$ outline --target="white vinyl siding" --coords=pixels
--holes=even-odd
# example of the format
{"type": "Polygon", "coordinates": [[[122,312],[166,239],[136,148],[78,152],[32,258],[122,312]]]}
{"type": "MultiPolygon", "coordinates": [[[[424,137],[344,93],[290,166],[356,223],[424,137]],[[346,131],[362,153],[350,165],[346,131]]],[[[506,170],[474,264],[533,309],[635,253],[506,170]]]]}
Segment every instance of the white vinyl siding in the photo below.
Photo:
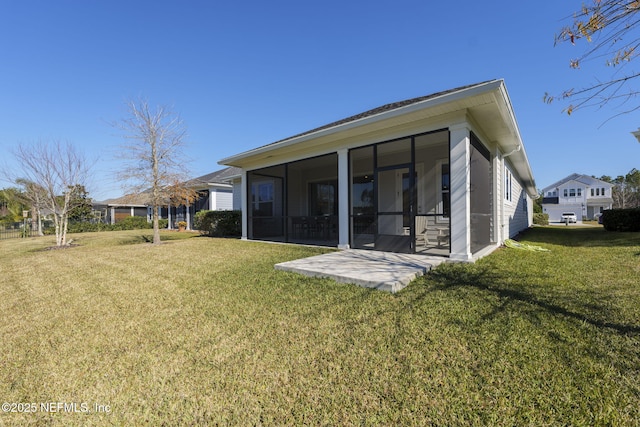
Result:
{"type": "Polygon", "coordinates": [[[233,196],[232,209],[234,210],[238,210],[238,211],[242,209],[241,196],[242,183],[241,180],[237,180],[233,182],[233,196]]]}
{"type": "Polygon", "coordinates": [[[215,193],[216,194],[214,210],[233,210],[233,194],[231,190],[216,190],[215,193]]]}
{"type": "Polygon", "coordinates": [[[530,227],[532,223],[532,200],[526,193],[519,180],[515,175],[513,175],[509,167],[505,162],[505,172],[502,176],[509,177],[508,184],[511,189],[505,189],[503,207],[503,212],[504,238],[513,237],[522,231],[530,227]],[[510,199],[507,200],[506,190],[509,190],[510,199]]]}

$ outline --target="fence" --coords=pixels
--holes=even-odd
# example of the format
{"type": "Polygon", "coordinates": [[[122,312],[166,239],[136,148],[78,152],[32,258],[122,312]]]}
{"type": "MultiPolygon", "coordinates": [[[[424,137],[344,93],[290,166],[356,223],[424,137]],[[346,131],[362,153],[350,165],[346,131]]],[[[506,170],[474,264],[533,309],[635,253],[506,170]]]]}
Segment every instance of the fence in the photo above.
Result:
{"type": "Polygon", "coordinates": [[[30,221],[25,224],[21,222],[15,222],[17,223],[12,223],[0,225],[0,240],[15,238],[33,237],[38,236],[37,224],[33,224],[36,226],[33,228],[30,221]]]}

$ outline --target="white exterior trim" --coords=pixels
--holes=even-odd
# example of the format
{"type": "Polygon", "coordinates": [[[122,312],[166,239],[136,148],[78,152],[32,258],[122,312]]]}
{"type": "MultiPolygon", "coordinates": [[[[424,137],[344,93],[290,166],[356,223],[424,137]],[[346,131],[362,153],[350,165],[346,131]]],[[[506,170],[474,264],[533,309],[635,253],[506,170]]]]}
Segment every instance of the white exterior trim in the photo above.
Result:
{"type": "Polygon", "coordinates": [[[511,237],[532,224],[532,198],[538,194],[504,83],[500,80],[423,101],[400,108],[326,128],[261,147],[221,160],[220,163],[241,168],[242,238],[249,239],[248,222],[250,204],[247,185],[248,171],[279,165],[329,154],[337,154],[338,172],[338,248],[348,248],[350,244],[350,175],[349,150],[396,139],[448,129],[449,139],[450,209],[450,231],[451,235],[450,258],[456,261],[471,261],[476,257],[498,247],[506,237],[511,237]],[[471,171],[470,160],[472,131],[489,151],[488,169],[491,174],[488,191],[491,208],[491,228],[487,229],[488,247],[473,255],[471,236],[471,171]],[[505,201],[504,174],[507,169],[513,174],[511,201],[505,201]]]}
{"type": "Polygon", "coordinates": [[[450,127],[450,165],[451,187],[450,191],[451,205],[451,248],[450,259],[457,261],[472,261],[470,222],[470,196],[469,192],[470,170],[469,166],[470,154],[470,130],[465,123],[450,127]]]}

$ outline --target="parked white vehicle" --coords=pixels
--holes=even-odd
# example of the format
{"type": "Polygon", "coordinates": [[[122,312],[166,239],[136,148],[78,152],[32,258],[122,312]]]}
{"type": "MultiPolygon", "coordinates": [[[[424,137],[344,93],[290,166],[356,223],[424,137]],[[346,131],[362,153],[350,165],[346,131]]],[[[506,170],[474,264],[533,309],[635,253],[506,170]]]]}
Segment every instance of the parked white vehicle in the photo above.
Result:
{"type": "Polygon", "coordinates": [[[563,212],[561,218],[561,222],[577,223],[577,217],[575,213],[576,212],[563,212]]]}

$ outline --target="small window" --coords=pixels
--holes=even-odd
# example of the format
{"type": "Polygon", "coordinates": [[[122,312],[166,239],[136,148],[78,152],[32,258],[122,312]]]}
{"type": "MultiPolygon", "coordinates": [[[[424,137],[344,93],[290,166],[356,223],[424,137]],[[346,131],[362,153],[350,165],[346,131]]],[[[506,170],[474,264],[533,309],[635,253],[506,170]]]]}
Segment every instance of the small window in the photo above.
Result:
{"type": "Polygon", "coordinates": [[[592,198],[595,194],[595,192],[594,188],[591,188],[591,196],[592,198]]]}
{"type": "Polygon", "coordinates": [[[568,197],[568,189],[564,189],[564,193],[563,194],[565,198],[568,197]]]}
{"type": "Polygon", "coordinates": [[[600,189],[598,188],[596,188],[596,196],[600,196],[600,189]]]}
{"type": "Polygon", "coordinates": [[[579,188],[577,190],[577,195],[578,197],[582,197],[582,190],[583,189],[579,188]]]}
{"type": "Polygon", "coordinates": [[[605,194],[605,188],[601,188],[601,195],[604,196],[605,194]]]}
{"type": "Polygon", "coordinates": [[[576,195],[576,190],[572,188],[572,189],[569,190],[569,197],[575,197],[576,195]]]}
{"type": "Polygon", "coordinates": [[[505,167],[505,200],[510,201],[512,200],[512,176],[511,172],[507,169],[505,167]]]}

